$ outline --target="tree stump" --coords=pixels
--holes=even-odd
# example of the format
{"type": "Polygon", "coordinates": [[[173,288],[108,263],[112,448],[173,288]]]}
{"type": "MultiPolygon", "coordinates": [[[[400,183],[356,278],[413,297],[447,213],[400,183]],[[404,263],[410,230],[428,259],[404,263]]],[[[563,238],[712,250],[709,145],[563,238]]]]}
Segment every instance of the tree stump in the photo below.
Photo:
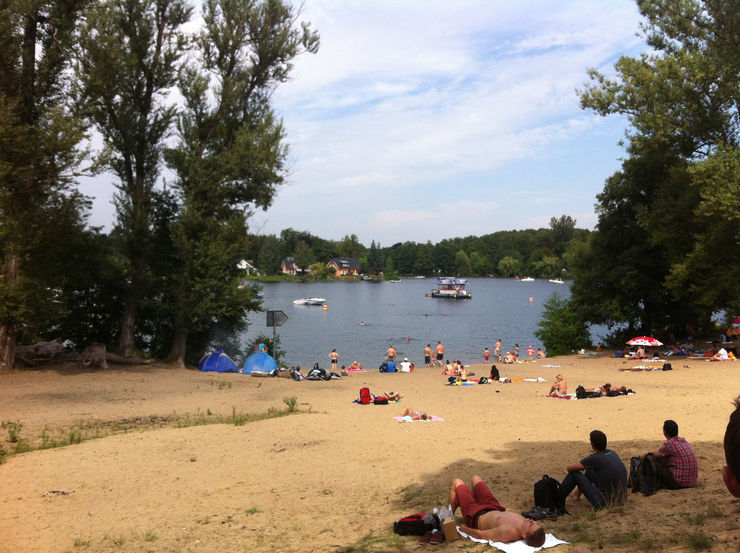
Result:
{"type": "Polygon", "coordinates": [[[82,354],[82,360],[83,365],[93,368],[99,368],[106,369],[108,368],[106,351],[106,346],[103,344],[95,343],[86,347],[82,354]]]}

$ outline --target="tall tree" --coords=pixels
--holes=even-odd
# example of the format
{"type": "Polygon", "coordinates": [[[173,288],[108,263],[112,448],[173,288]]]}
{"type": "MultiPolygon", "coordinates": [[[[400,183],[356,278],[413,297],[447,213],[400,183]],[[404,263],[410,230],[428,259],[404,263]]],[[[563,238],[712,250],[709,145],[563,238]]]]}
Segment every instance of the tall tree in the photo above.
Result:
{"type": "Polygon", "coordinates": [[[76,148],[85,135],[82,123],[74,114],[69,103],[70,81],[69,64],[76,25],[86,1],[76,0],[12,2],[0,1],[0,369],[11,368],[14,364],[19,325],[27,322],[33,311],[33,305],[49,291],[44,275],[26,270],[30,259],[38,259],[43,247],[63,238],[52,233],[60,219],[77,220],[84,205],[83,199],[72,188],[74,173],[81,161],[82,152],[76,148]]]}
{"type": "Polygon", "coordinates": [[[175,106],[167,102],[167,95],[176,82],[179,61],[185,51],[185,37],[180,28],[190,20],[191,10],[185,0],[104,0],[90,10],[81,33],[77,65],[82,96],[86,99],[87,113],[102,135],[106,146],[105,156],[101,156],[101,163],[116,175],[118,192],[115,198],[120,231],[123,238],[123,254],[126,261],[128,288],[122,314],[119,349],[124,356],[134,352],[137,314],[151,274],[152,229],[154,208],[154,187],[160,174],[162,150],[176,112],[175,106]]]}
{"type": "Polygon", "coordinates": [[[236,263],[247,251],[247,218],[252,208],[267,209],[284,178],[287,150],[283,126],[271,108],[270,99],[275,87],[289,78],[293,60],[301,53],[318,51],[318,36],[305,24],[298,24],[298,11],[280,0],[207,0],[203,5],[203,28],[196,37],[197,59],[182,71],[179,83],[185,106],[178,120],[178,145],[167,151],[168,164],[177,174],[176,184],[184,208],[173,226],[173,240],[179,264],[175,280],[175,332],[168,360],[177,365],[184,365],[189,334],[209,332],[216,326],[240,331],[246,323],[247,311],[259,308],[251,287],[239,287],[236,263]]]}

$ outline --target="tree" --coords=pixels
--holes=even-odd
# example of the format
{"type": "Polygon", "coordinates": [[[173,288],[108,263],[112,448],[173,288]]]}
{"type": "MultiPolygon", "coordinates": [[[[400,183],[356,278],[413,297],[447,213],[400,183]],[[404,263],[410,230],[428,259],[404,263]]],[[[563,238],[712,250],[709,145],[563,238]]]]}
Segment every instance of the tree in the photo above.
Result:
{"type": "Polygon", "coordinates": [[[545,309],[537,329],[534,333],[542,342],[549,355],[564,355],[578,349],[590,346],[590,334],[586,324],[570,303],[561,297],[557,293],[553,293],[544,303],[545,309]]]}
{"type": "Polygon", "coordinates": [[[296,266],[300,269],[304,271],[308,270],[309,266],[316,261],[316,257],[312,249],[305,241],[301,240],[297,244],[293,255],[296,266]]]}
{"type": "Polygon", "coordinates": [[[384,263],[382,254],[380,250],[380,245],[376,245],[375,241],[373,240],[369,249],[367,259],[368,267],[371,274],[378,274],[382,271],[384,263]]]}
{"type": "Polygon", "coordinates": [[[550,234],[551,238],[552,251],[559,257],[562,256],[566,249],[568,244],[573,237],[575,232],[576,221],[568,215],[563,215],[559,218],[552,217],[549,224],[551,232],[550,234]]]}
{"type": "Polygon", "coordinates": [[[359,242],[358,237],[354,234],[350,235],[345,235],[339,243],[337,248],[338,250],[339,256],[350,258],[360,258],[365,252],[365,247],[359,242]]]}
{"type": "MultiPolygon", "coordinates": [[[[297,11],[278,0],[209,0],[204,3],[203,28],[196,38],[199,58],[181,71],[179,86],[186,105],[177,121],[178,145],[167,150],[167,162],[178,174],[176,184],[184,207],[173,225],[173,239],[179,264],[175,280],[175,336],[167,360],[177,365],[184,365],[188,335],[195,332],[207,333],[218,327],[236,331],[245,328],[247,311],[258,309],[251,287],[239,287],[236,263],[248,248],[246,218],[253,207],[267,209],[284,178],[286,150],[283,126],[270,107],[270,98],[276,86],[288,79],[293,59],[304,51],[316,52],[319,38],[306,24],[297,27],[297,11]]],[[[302,240],[295,251],[296,263],[303,268],[310,266],[310,247],[302,240]]]]}
{"type": "Polygon", "coordinates": [[[511,277],[518,274],[521,268],[521,262],[520,260],[510,256],[506,256],[500,260],[498,266],[498,270],[501,275],[505,277],[511,277]]]}
{"type": "Polygon", "coordinates": [[[82,197],[72,189],[73,179],[85,153],[77,147],[85,135],[84,127],[70,105],[70,76],[69,67],[74,34],[85,1],[38,1],[30,2],[3,2],[0,8],[0,153],[0,369],[13,368],[19,328],[28,325],[40,306],[38,302],[48,300],[52,274],[48,272],[33,272],[28,269],[35,258],[37,269],[43,271],[43,249],[65,238],[53,234],[62,219],[76,225],[87,205],[82,197]]]}
{"type": "Polygon", "coordinates": [[[167,104],[166,95],[176,83],[179,62],[185,51],[185,37],[180,28],[190,20],[191,10],[185,0],[104,0],[91,9],[81,30],[77,63],[81,94],[86,101],[87,113],[102,135],[107,149],[99,162],[116,174],[118,193],[115,198],[124,256],[126,261],[128,288],[122,315],[119,349],[122,355],[129,355],[134,351],[137,311],[149,285],[152,242],[152,221],[155,183],[160,173],[162,148],[176,112],[175,105],[167,104]]]}

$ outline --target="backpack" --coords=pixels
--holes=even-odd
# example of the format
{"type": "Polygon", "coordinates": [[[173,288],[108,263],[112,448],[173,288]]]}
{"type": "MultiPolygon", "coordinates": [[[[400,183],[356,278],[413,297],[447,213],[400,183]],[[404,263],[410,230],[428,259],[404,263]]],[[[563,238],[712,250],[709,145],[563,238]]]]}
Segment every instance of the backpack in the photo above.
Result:
{"type": "Polygon", "coordinates": [[[413,535],[422,536],[426,533],[441,527],[440,518],[435,514],[430,514],[416,513],[402,518],[394,523],[394,532],[400,535],[413,535]]]}
{"type": "Polygon", "coordinates": [[[559,481],[545,474],[542,478],[534,484],[534,502],[536,507],[541,507],[554,510],[559,514],[568,514],[565,504],[565,498],[561,497],[559,481]]]}
{"type": "Polygon", "coordinates": [[[672,370],[672,366],[671,363],[667,362],[663,365],[662,369],[663,371],[667,371],[672,370]]]}
{"type": "Polygon", "coordinates": [[[579,399],[583,399],[587,397],[585,388],[581,385],[579,385],[576,389],[576,398],[579,399]]]}
{"type": "Polygon", "coordinates": [[[384,372],[388,372],[388,364],[385,362],[383,362],[379,367],[379,372],[383,373],[384,372]]]}
{"type": "Polygon", "coordinates": [[[360,389],[359,395],[359,399],[358,403],[362,405],[367,405],[373,402],[373,397],[368,387],[364,387],[360,389]]]}
{"type": "Polygon", "coordinates": [[[658,479],[658,474],[656,465],[656,461],[652,453],[648,453],[641,459],[637,456],[630,458],[630,467],[629,482],[632,488],[632,493],[641,492],[646,496],[654,494],[660,487],[658,479]]]}
{"type": "Polygon", "coordinates": [[[381,396],[374,398],[374,404],[377,405],[385,405],[389,404],[389,401],[387,397],[379,397],[381,396]]]}

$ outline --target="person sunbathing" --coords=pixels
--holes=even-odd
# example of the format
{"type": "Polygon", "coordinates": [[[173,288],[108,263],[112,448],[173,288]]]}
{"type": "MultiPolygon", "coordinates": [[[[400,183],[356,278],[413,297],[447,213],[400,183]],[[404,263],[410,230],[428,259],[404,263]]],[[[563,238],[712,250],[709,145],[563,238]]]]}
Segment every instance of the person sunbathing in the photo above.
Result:
{"type": "Polygon", "coordinates": [[[729,360],[729,355],[725,348],[720,348],[718,352],[710,358],[710,361],[725,361],[729,360]]]}
{"type": "Polygon", "coordinates": [[[405,417],[410,417],[410,420],[428,420],[432,418],[428,414],[424,411],[418,411],[407,408],[404,412],[402,416],[405,417]]]}
{"type": "Polygon", "coordinates": [[[389,393],[384,393],[384,397],[385,397],[390,401],[398,401],[403,397],[400,393],[396,393],[392,391],[389,393]]]}
{"type": "Polygon", "coordinates": [[[562,396],[567,394],[567,382],[564,380],[562,375],[558,374],[556,377],[556,381],[551,387],[549,392],[549,396],[562,396]]]}

